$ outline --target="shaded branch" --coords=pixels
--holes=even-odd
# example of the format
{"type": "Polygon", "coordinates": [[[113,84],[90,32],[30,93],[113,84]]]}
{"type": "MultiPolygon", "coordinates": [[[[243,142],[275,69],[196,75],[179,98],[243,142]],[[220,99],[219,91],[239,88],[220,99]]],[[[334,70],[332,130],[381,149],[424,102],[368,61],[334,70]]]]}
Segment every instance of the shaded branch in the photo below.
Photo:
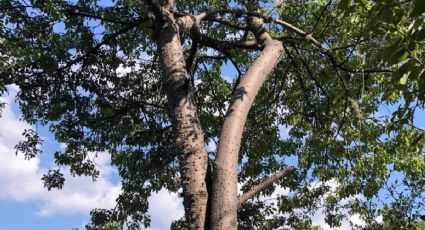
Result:
{"type": "MultiPolygon", "coordinates": [[[[314,37],[312,33],[308,33],[290,23],[280,19],[276,19],[270,16],[263,14],[259,12],[247,12],[240,10],[220,10],[222,11],[211,12],[207,17],[212,17],[208,16],[215,13],[222,14],[230,13],[237,17],[240,17],[244,15],[252,17],[258,17],[263,19],[265,23],[274,23],[278,24],[295,33],[302,37],[303,40],[311,43],[320,50],[319,51],[329,57],[333,63],[337,63],[333,54],[332,53],[332,49],[330,48],[323,47],[322,43],[321,43],[314,37]]],[[[336,64],[337,67],[347,72],[352,73],[389,73],[393,71],[386,69],[366,69],[358,71],[359,70],[354,70],[341,64],[336,64]]],[[[237,47],[246,49],[246,47],[241,46],[237,47]]],[[[286,41],[283,39],[277,39],[279,40],[286,41]]]]}
{"type": "Polygon", "coordinates": [[[114,23],[118,24],[131,25],[132,25],[138,22],[130,21],[124,21],[116,19],[110,18],[106,18],[98,15],[90,14],[91,13],[73,11],[70,9],[66,9],[64,13],[68,16],[76,16],[83,17],[100,20],[100,21],[114,23]]]}
{"type": "Polygon", "coordinates": [[[189,74],[190,74],[193,72],[191,71],[193,63],[195,59],[198,48],[198,44],[199,44],[197,40],[196,39],[192,39],[193,43],[190,49],[189,55],[187,59],[186,60],[186,69],[189,74]]]}
{"type": "Polygon", "coordinates": [[[151,9],[158,23],[159,22],[161,25],[164,21],[164,17],[163,10],[162,11],[161,6],[157,0],[144,0],[144,1],[151,9]]]}
{"type": "Polygon", "coordinates": [[[261,50],[262,46],[257,43],[258,42],[252,40],[242,41],[222,41],[209,37],[205,35],[202,35],[199,41],[200,44],[214,49],[220,51],[228,50],[231,49],[240,48],[248,50],[261,50]]]}
{"type": "Polygon", "coordinates": [[[99,43],[84,54],[66,63],[63,67],[57,69],[60,71],[66,69],[79,62],[84,60],[90,56],[91,55],[92,55],[104,45],[105,45],[110,41],[114,39],[120,35],[125,33],[136,27],[137,27],[138,24],[132,24],[134,25],[127,26],[118,31],[114,33],[109,35],[105,35],[105,38],[99,43]]]}
{"type": "Polygon", "coordinates": [[[234,22],[230,20],[218,15],[219,16],[208,15],[205,20],[210,21],[216,22],[234,29],[241,30],[248,30],[248,26],[245,24],[240,23],[236,22],[234,22]]]}
{"type": "Polygon", "coordinates": [[[263,189],[268,186],[275,182],[284,177],[295,170],[293,167],[287,167],[273,175],[264,180],[259,184],[256,185],[247,192],[238,197],[238,201],[239,205],[243,204],[244,202],[253,197],[263,189]]]}

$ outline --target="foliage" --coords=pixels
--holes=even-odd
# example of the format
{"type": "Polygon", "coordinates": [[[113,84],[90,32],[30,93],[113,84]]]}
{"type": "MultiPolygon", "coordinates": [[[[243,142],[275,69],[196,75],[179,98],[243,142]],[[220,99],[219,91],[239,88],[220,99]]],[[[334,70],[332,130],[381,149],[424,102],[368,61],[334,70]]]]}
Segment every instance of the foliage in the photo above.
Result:
{"type": "MultiPolygon", "coordinates": [[[[239,229],[275,229],[281,226],[305,229],[311,226],[310,215],[322,207],[331,226],[338,226],[346,213],[361,215],[367,226],[363,228],[409,227],[422,213],[425,180],[424,131],[416,126],[415,115],[424,109],[425,93],[425,5],[422,0],[390,0],[382,1],[360,0],[308,0],[292,1],[288,0],[277,6],[271,1],[261,1],[262,13],[282,19],[306,31],[320,42],[319,47],[310,43],[308,39],[274,23],[267,24],[266,28],[273,37],[283,41],[286,55],[262,88],[249,114],[240,152],[239,179],[243,191],[247,191],[265,177],[290,165],[295,166],[297,172],[262,191],[261,195],[270,196],[279,185],[291,192],[276,196],[277,202],[266,202],[256,198],[240,207],[239,229]],[[387,106],[396,109],[389,115],[378,114],[387,106]],[[377,216],[383,216],[384,223],[376,223],[377,216]],[[401,184],[393,180],[394,175],[402,180],[401,184]],[[389,197],[387,201],[380,200],[383,194],[389,197]],[[329,194],[332,185],[337,187],[329,194]]],[[[111,1],[81,0],[76,1],[54,0],[0,0],[0,17],[3,23],[0,27],[0,95],[10,83],[19,86],[18,100],[25,120],[30,123],[48,126],[59,142],[66,143],[66,150],[54,154],[58,165],[68,166],[72,174],[96,177],[98,173],[89,153],[109,154],[122,179],[122,191],[114,210],[93,210],[89,229],[97,229],[101,225],[113,230],[127,223],[129,228],[136,228],[140,224],[149,225],[147,197],[153,192],[165,188],[176,193],[182,187],[178,182],[179,168],[171,126],[156,49],[153,16],[143,1],[115,0],[111,1]]],[[[200,43],[193,66],[189,68],[193,86],[197,86],[196,99],[202,128],[208,143],[217,142],[226,107],[236,85],[259,52],[231,47],[227,50],[214,50],[200,43]],[[229,75],[232,69],[238,74],[230,81],[222,76],[229,75]]],[[[184,14],[223,9],[245,10],[243,1],[175,1],[176,12],[184,14]]],[[[242,38],[252,39],[254,35],[206,20],[200,28],[204,36],[224,43],[242,38]]],[[[35,132],[29,131],[24,134],[28,140],[19,143],[17,149],[30,158],[40,153],[36,147],[41,141],[35,132]]],[[[43,177],[47,188],[61,188],[64,182],[60,170],[53,169],[43,177]]],[[[187,57],[194,42],[189,35],[182,34],[182,41],[187,57]]],[[[243,16],[230,14],[225,16],[232,22],[247,23],[243,16]]],[[[176,229],[184,224],[175,222],[176,229]]]]}
{"type": "Polygon", "coordinates": [[[425,229],[425,221],[419,221],[416,225],[416,230],[421,230],[425,229]]]}

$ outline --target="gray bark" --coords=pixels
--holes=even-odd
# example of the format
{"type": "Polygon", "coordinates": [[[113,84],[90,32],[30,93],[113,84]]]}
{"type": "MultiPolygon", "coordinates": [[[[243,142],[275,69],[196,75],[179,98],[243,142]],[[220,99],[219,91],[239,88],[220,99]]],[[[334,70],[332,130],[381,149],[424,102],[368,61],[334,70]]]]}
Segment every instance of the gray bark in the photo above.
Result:
{"type": "MultiPolygon", "coordinates": [[[[267,77],[279,62],[283,52],[283,47],[280,41],[272,40],[270,36],[259,27],[258,30],[254,31],[260,44],[264,44],[264,49],[260,56],[256,59],[238,85],[234,94],[227,112],[225,118],[220,137],[217,155],[214,164],[214,171],[213,184],[211,198],[211,229],[237,229],[237,213],[238,203],[237,185],[238,181],[237,174],[237,170],[240,146],[243,132],[248,113],[252,105],[257,94],[267,77]]],[[[261,24],[261,22],[253,21],[257,24],[261,24]]]]}
{"type": "MultiPolygon", "coordinates": [[[[209,196],[205,181],[208,162],[208,158],[205,148],[204,138],[196,112],[196,107],[193,100],[193,93],[188,76],[180,41],[179,32],[193,33],[193,28],[199,28],[199,21],[206,17],[205,13],[191,17],[187,16],[176,19],[170,14],[165,11],[167,20],[161,30],[159,44],[160,57],[167,86],[167,94],[176,135],[176,143],[178,148],[183,182],[185,211],[189,229],[202,229],[210,227],[212,229],[237,229],[237,209],[239,202],[237,191],[237,169],[240,144],[247,115],[261,86],[280,60],[283,50],[281,42],[273,40],[260,26],[254,33],[257,38],[257,42],[264,47],[263,51],[251,66],[245,76],[238,85],[226,115],[222,130],[213,172],[212,193],[210,198],[211,206],[209,211],[207,205],[209,196]],[[210,226],[205,226],[207,220],[206,215],[210,218],[210,226]]],[[[262,24],[261,19],[254,17],[253,24],[262,24]]]]}
{"type": "Polygon", "coordinates": [[[253,197],[263,189],[268,186],[280,179],[284,177],[288,174],[295,170],[291,167],[288,167],[276,173],[264,180],[260,183],[254,186],[247,192],[238,197],[238,204],[240,205],[242,204],[249,199],[253,197]]]}
{"type": "Polygon", "coordinates": [[[179,27],[176,22],[171,13],[164,11],[167,19],[161,29],[158,45],[160,58],[166,87],[166,92],[176,138],[177,151],[179,156],[184,197],[184,204],[186,219],[190,229],[204,229],[208,195],[205,182],[208,160],[203,134],[196,110],[193,92],[187,72],[179,35],[179,27]]]}

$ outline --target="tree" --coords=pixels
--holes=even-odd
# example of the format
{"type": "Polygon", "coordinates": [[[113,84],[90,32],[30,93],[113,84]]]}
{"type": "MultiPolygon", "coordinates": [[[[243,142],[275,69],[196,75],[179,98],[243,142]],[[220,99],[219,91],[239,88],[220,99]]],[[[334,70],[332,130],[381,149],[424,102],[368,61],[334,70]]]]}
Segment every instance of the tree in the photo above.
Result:
{"type": "MultiPolygon", "coordinates": [[[[126,224],[132,230],[149,225],[147,196],[163,187],[175,192],[182,188],[186,218],[173,224],[173,228],[204,229],[274,229],[286,226],[298,229],[313,228],[309,216],[322,206],[328,225],[338,226],[346,213],[361,215],[367,227],[380,228],[375,218],[387,210],[379,205],[382,192],[394,195],[398,189],[405,189],[422,198],[425,184],[424,131],[416,126],[415,113],[423,109],[425,96],[424,45],[424,4],[419,0],[372,1],[368,0],[254,1],[197,1],[115,0],[108,1],[86,0],[0,0],[0,15],[3,21],[0,31],[0,92],[7,90],[6,85],[15,84],[20,88],[18,99],[25,120],[32,124],[49,126],[57,140],[67,144],[65,151],[55,153],[56,164],[69,166],[71,173],[96,177],[98,173],[89,153],[110,154],[122,178],[122,191],[114,210],[93,210],[89,229],[120,228],[126,224]],[[271,195],[278,186],[290,192],[278,196],[275,203],[258,198],[271,195]],[[393,173],[400,173],[406,182],[400,188],[393,180],[393,173]],[[378,115],[379,109],[388,105],[396,109],[387,116],[378,115]],[[222,76],[230,71],[225,68],[235,71],[235,79],[227,80],[222,76]],[[217,142],[218,150],[208,152],[205,146],[217,142]],[[238,183],[243,195],[238,195],[238,183]]],[[[27,131],[24,139],[16,148],[29,158],[39,154],[38,144],[42,141],[35,132],[27,131]]],[[[60,169],[52,169],[43,179],[48,189],[61,188],[64,182],[60,169]]],[[[422,211],[411,203],[409,213],[422,211]]]]}

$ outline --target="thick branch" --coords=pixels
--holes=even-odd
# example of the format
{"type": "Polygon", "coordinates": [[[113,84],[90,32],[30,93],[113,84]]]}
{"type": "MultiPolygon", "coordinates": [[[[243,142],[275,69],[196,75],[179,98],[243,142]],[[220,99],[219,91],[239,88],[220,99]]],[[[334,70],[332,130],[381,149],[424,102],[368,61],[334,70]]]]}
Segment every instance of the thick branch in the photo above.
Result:
{"type": "Polygon", "coordinates": [[[157,21],[161,24],[164,22],[164,17],[163,12],[161,8],[161,6],[157,0],[144,0],[144,1],[149,7],[152,11],[157,21]]]}
{"type": "Polygon", "coordinates": [[[259,12],[248,12],[240,10],[224,10],[215,12],[220,14],[229,13],[233,14],[236,16],[240,16],[244,15],[252,17],[261,18],[267,23],[271,22],[284,26],[285,28],[290,30],[301,36],[305,39],[324,51],[328,51],[329,49],[322,47],[321,43],[315,39],[312,35],[289,23],[283,20],[273,18],[273,17],[266,15],[263,14],[259,12]]]}
{"type": "Polygon", "coordinates": [[[186,219],[188,223],[188,228],[195,230],[204,229],[208,197],[208,194],[205,181],[208,161],[208,156],[205,147],[204,137],[198,116],[194,96],[194,90],[190,83],[186,68],[181,41],[179,34],[179,25],[171,12],[163,9],[163,16],[166,22],[161,25],[160,36],[158,42],[159,55],[162,67],[164,80],[168,102],[170,109],[174,131],[176,136],[176,149],[180,163],[184,198],[184,203],[186,219]]]}
{"type": "MultiPolygon", "coordinates": [[[[194,32],[193,29],[199,30],[199,27],[200,21],[204,19],[207,15],[207,13],[201,13],[197,15],[185,15],[177,18],[177,23],[179,26],[179,31],[182,32],[189,34],[191,34],[194,32]]],[[[199,33],[199,31],[195,31],[198,33],[199,33]]]]}
{"type": "Polygon", "coordinates": [[[253,31],[256,36],[258,43],[263,44],[264,48],[260,56],[256,59],[238,85],[232,99],[225,117],[223,126],[221,131],[219,144],[216,158],[214,164],[214,171],[212,201],[212,214],[211,229],[237,229],[237,210],[238,206],[237,183],[237,170],[240,147],[243,132],[248,113],[253,103],[256,96],[267,77],[273,70],[280,60],[283,52],[282,43],[271,38],[260,25],[253,31]]]}
{"type": "Polygon", "coordinates": [[[239,205],[243,204],[246,201],[254,196],[258,193],[263,189],[273,183],[284,177],[290,173],[294,171],[294,168],[290,167],[284,169],[269,177],[263,181],[259,184],[256,185],[247,192],[238,197],[238,201],[239,205]]]}
{"type": "MultiPolygon", "coordinates": [[[[200,36],[200,30],[199,32],[200,25],[200,21],[203,16],[201,16],[195,17],[195,16],[191,18],[193,22],[191,24],[190,32],[190,36],[192,39],[192,44],[189,55],[187,59],[186,66],[187,71],[191,74],[191,69],[193,62],[195,59],[197,53],[200,36]]],[[[181,28],[183,26],[181,24],[180,26],[181,28]]],[[[183,28],[184,28],[187,26],[185,25],[183,28]]]]}

